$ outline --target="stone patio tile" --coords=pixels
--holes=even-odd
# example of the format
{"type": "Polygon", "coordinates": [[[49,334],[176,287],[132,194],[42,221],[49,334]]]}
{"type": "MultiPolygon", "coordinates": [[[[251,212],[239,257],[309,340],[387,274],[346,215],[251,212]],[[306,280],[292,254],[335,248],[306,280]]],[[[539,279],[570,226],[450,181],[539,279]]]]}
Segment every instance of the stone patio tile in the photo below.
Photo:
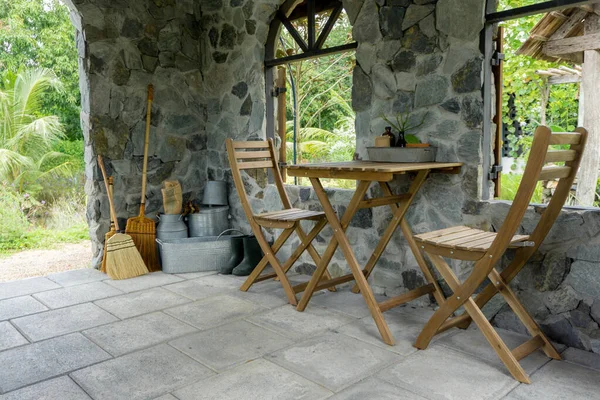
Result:
{"type": "Polygon", "coordinates": [[[9,367],[0,368],[0,391],[11,391],[38,382],[67,373],[110,358],[110,355],[79,333],[75,333],[5,351],[0,354],[0,365],[9,367]]]}
{"type": "Polygon", "coordinates": [[[211,275],[217,274],[217,271],[205,271],[203,272],[184,273],[182,274],[175,274],[175,276],[188,280],[195,279],[206,276],[211,275]]]}
{"type": "Polygon", "coordinates": [[[166,394],[166,395],[161,396],[154,399],[155,400],[178,400],[177,398],[170,394],[166,394]]]}
{"type": "Polygon", "coordinates": [[[90,400],[91,398],[76,384],[67,376],[63,376],[11,392],[0,398],[3,400],[90,400]]]}
{"type": "Polygon", "coordinates": [[[38,292],[59,288],[62,287],[47,278],[41,277],[32,278],[0,283],[0,300],[15,297],[27,295],[38,292]]]}
{"type": "Polygon", "coordinates": [[[0,351],[23,345],[29,343],[26,338],[21,335],[14,327],[11,323],[6,321],[4,322],[0,322],[0,351]]]}
{"type": "Polygon", "coordinates": [[[183,279],[174,275],[168,274],[161,272],[155,272],[133,278],[121,280],[107,280],[106,283],[124,292],[134,292],[182,281],[183,279]]]}
{"type": "Polygon", "coordinates": [[[12,321],[27,337],[33,341],[38,341],[86,329],[116,321],[119,320],[117,318],[91,303],[83,304],[61,309],[49,311],[12,320],[12,321]]]}
{"type": "Polygon", "coordinates": [[[127,353],[164,342],[196,331],[196,329],[161,312],[154,313],[120,321],[85,331],[82,333],[115,357],[127,353]]]}
{"type": "MultiPolygon", "coordinates": [[[[362,318],[371,315],[362,295],[360,294],[355,294],[350,291],[351,287],[347,288],[341,289],[336,292],[330,292],[325,290],[312,298],[310,304],[318,306],[332,311],[339,312],[357,318],[362,318]]],[[[376,296],[376,300],[379,302],[387,298],[383,296],[376,296]]]]}
{"type": "Polygon", "coordinates": [[[567,348],[561,355],[565,361],[566,361],[593,369],[600,370],[600,354],[593,353],[586,351],[574,348],[567,348]]]}
{"type": "Polygon", "coordinates": [[[255,324],[276,332],[284,336],[299,339],[304,339],[308,337],[323,333],[328,330],[334,329],[353,321],[354,319],[350,317],[336,313],[331,312],[318,307],[309,307],[303,312],[298,312],[292,305],[286,305],[246,319],[255,324]]]}
{"type": "Polygon", "coordinates": [[[168,345],[164,344],[133,353],[86,368],[72,373],[71,377],[88,393],[96,400],[122,400],[151,399],[166,394],[178,388],[188,385],[213,374],[210,370],[168,345]]]}
{"type": "Polygon", "coordinates": [[[255,359],[271,352],[291,345],[294,341],[244,321],[238,321],[172,341],[169,344],[191,357],[216,370],[223,370],[235,365],[255,359]]]}
{"type": "Polygon", "coordinates": [[[532,383],[528,385],[521,384],[504,399],[519,400],[544,399],[545,400],[560,400],[564,399],[573,400],[591,400],[600,398],[600,373],[596,370],[590,369],[567,362],[553,360],[535,373],[530,378],[532,383]]]}
{"type": "Polygon", "coordinates": [[[243,292],[239,290],[233,291],[229,294],[238,297],[243,300],[248,301],[266,308],[271,309],[279,307],[288,304],[287,296],[285,294],[282,288],[272,290],[263,292],[255,292],[251,289],[247,292],[243,292]]]}
{"type": "Polygon", "coordinates": [[[219,287],[211,286],[204,284],[202,279],[197,279],[193,280],[188,280],[164,286],[162,287],[182,296],[184,296],[194,301],[202,299],[232,292],[237,289],[219,287]]]}
{"type": "Polygon", "coordinates": [[[122,294],[123,292],[103,282],[98,281],[54,290],[44,292],[32,295],[36,298],[51,308],[60,308],[97,300],[122,294]]]}
{"type": "MultiPolygon", "coordinates": [[[[393,336],[396,343],[394,346],[390,346],[383,342],[382,338],[372,317],[368,316],[362,319],[336,329],[341,333],[356,338],[363,341],[402,355],[407,355],[418,351],[413,345],[418,335],[425,325],[425,321],[418,314],[399,312],[385,312],[384,317],[393,336]]],[[[451,330],[434,337],[432,343],[447,335],[454,334],[457,330],[451,330]]]]}
{"type": "Polygon", "coordinates": [[[202,330],[209,329],[250,315],[263,310],[264,308],[230,295],[223,295],[172,308],[165,310],[166,313],[175,317],[182,321],[194,326],[202,330]]]}
{"type": "Polygon", "coordinates": [[[287,348],[265,356],[266,359],[324,386],[332,391],[336,392],[366,377],[400,359],[398,355],[341,334],[331,332],[321,336],[314,337],[293,347],[287,348]]]}
{"type": "Polygon", "coordinates": [[[28,315],[48,310],[48,308],[30,296],[23,296],[2,300],[0,300],[0,321],[28,315]]]}
{"type": "Polygon", "coordinates": [[[177,398],[183,400],[236,400],[240,399],[249,400],[316,400],[323,399],[331,395],[331,392],[291,372],[263,359],[258,359],[227,371],[174,392],[177,398]]]}
{"type": "Polygon", "coordinates": [[[190,302],[187,298],[177,295],[170,291],[160,288],[154,288],[144,291],[137,292],[97,301],[96,300],[95,304],[122,319],[128,318],[172,307],[190,302]]]}
{"type": "Polygon", "coordinates": [[[108,280],[110,278],[108,276],[100,271],[93,268],[85,268],[81,269],[55,273],[49,275],[46,277],[64,287],[68,287],[83,284],[104,280],[108,280]]]}
{"type": "MultiPolygon", "coordinates": [[[[506,368],[486,339],[478,328],[474,327],[467,330],[460,330],[455,334],[441,338],[437,343],[444,346],[467,353],[487,361],[499,369],[505,370],[506,368]]],[[[519,361],[524,369],[529,375],[551,360],[540,350],[538,350],[519,361]]],[[[495,328],[499,335],[505,342],[509,349],[515,348],[530,339],[530,337],[506,330],[495,328]]]]}
{"type": "Polygon", "coordinates": [[[246,278],[247,277],[239,277],[231,275],[212,274],[197,279],[197,281],[203,285],[226,289],[238,289],[242,285],[246,278]]]}
{"type": "Polygon", "coordinates": [[[368,399],[387,400],[427,400],[425,398],[402,388],[395,386],[376,378],[368,378],[348,388],[329,398],[329,400],[364,400],[368,399]]]}
{"type": "Polygon", "coordinates": [[[432,346],[425,350],[412,354],[399,363],[375,375],[392,384],[403,387],[411,391],[433,400],[443,399],[452,400],[486,400],[496,399],[506,394],[520,383],[510,376],[506,370],[500,370],[487,362],[457,351],[441,346],[432,346]]]}

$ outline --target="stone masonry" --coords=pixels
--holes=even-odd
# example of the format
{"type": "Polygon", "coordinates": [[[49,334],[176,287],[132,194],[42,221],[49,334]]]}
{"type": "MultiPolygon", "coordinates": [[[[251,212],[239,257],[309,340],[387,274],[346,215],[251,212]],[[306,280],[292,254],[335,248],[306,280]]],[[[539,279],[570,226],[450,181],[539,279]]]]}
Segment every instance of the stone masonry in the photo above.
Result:
{"type": "MultiPolygon", "coordinates": [[[[241,140],[265,138],[265,109],[264,48],[271,20],[283,0],[67,0],[77,35],[80,60],[82,103],[81,119],[86,143],[88,217],[96,264],[100,261],[104,233],[108,230],[109,210],[94,156],[102,154],[115,181],[115,200],[121,223],[138,212],[143,146],[146,88],[149,82],[155,86],[150,149],[147,215],[153,216],[161,209],[160,184],[164,179],[178,179],[184,187],[184,200],[201,198],[205,181],[213,179],[231,182],[224,142],[228,136],[241,140]]],[[[381,116],[409,112],[414,123],[425,119],[416,136],[438,148],[438,161],[461,161],[466,164],[460,175],[432,175],[421,190],[407,217],[416,233],[458,224],[497,229],[508,211],[507,203],[480,203],[483,123],[481,31],[483,27],[484,0],[343,0],[344,6],[353,26],[353,35],[358,44],[353,82],[353,106],[356,113],[357,153],[366,159],[366,149],[385,128],[381,116]]],[[[575,210],[564,212],[538,256],[515,283],[515,289],[548,334],[561,343],[600,353],[600,274],[596,268],[600,259],[600,213],[596,210],[575,210]]],[[[423,284],[423,277],[400,232],[393,239],[371,279],[377,294],[394,295],[423,284]]],[[[391,215],[386,208],[360,211],[347,233],[361,263],[367,261],[391,215]]],[[[256,213],[280,208],[276,190],[264,184],[266,176],[244,176],[256,213]]],[[[521,331],[508,307],[497,299],[485,309],[498,326],[521,331]]],[[[310,187],[289,187],[290,196],[295,206],[318,209],[319,204],[310,187]]],[[[234,189],[229,192],[233,226],[250,231],[234,189]]],[[[352,192],[329,189],[330,199],[339,212],[343,212],[352,192]]],[[[333,276],[344,274],[348,269],[339,251],[329,268],[333,276]]],[[[533,208],[523,223],[522,232],[530,232],[540,213],[533,208]]],[[[327,228],[317,240],[317,249],[323,250],[332,234],[327,228]]],[[[458,276],[465,277],[469,271],[467,263],[452,263],[458,276]]],[[[408,178],[394,181],[395,191],[406,189],[408,178]]],[[[310,258],[298,270],[311,273],[310,258]]],[[[430,300],[422,297],[417,303],[426,304],[430,300]]]]}

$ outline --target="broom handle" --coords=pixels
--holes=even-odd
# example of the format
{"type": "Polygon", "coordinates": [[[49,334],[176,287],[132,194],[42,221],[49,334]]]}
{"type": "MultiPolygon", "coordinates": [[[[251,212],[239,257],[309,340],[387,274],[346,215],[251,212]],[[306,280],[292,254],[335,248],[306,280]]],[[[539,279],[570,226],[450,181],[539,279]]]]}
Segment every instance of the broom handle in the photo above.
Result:
{"type": "Polygon", "coordinates": [[[143,168],[142,177],[142,188],[140,208],[140,212],[139,216],[144,218],[145,210],[145,199],[146,189],[147,173],[148,153],[150,132],[151,120],[151,112],[153,97],[153,88],[152,84],[148,84],[148,89],[147,101],[146,124],[145,136],[144,151],[143,168]]]}
{"type": "MultiPolygon", "coordinates": [[[[107,176],[104,165],[103,160],[101,155],[98,155],[98,163],[100,167],[104,180],[105,187],[108,195],[110,193],[109,188],[107,176]]],[[[117,232],[120,231],[120,230],[113,203],[112,197],[109,195],[108,196],[111,216],[112,214],[114,218],[115,227],[117,232]]]]}
{"type": "MultiPolygon", "coordinates": [[[[109,178],[108,176],[109,191],[108,196],[109,194],[109,199],[113,199],[113,190],[114,180],[112,176],[110,176],[109,178]]],[[[110,224],[110,232],[115,231],[115,223],[116,217],[113,213],[111,208],[110,213],[111,217],[110,224]]]]}

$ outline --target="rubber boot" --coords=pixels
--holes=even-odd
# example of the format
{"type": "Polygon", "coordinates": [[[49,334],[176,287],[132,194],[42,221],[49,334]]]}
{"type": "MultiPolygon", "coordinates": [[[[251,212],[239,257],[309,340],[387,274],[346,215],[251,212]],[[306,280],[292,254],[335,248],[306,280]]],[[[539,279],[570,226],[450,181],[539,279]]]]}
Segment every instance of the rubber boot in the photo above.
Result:
{"type": "Polygon", "coordinates": [[[243,239],[248,236],[242,235],[234,236],[230,237],[232,249],[232,254],[230,258],[226,264],[219,269],[219,273],[225,275],[232,274],[233,269],[240,264],[244,257],[244,250],[243,239]]]}
{"type": "Polygon", "coordinates": [[[250,274],[261,260],[263,256],[261,248],[255,236],[247,236],[243,238],[244,257],[241,263],[236,267],[232,271],[233,275],[238,276],[246,276],[250,274]]]}

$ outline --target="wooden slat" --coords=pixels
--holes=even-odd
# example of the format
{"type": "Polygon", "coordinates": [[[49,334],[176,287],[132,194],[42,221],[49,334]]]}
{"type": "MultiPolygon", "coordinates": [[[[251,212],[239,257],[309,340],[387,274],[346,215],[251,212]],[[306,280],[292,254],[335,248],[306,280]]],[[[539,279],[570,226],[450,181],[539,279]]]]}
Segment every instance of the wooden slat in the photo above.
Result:
{"type": "Polygon", "coordinates": [[[581,134],[579,133],[559,132],[561,133],[552,133],[550,140],[550,145],[554,145],[575,144],[579,144],[581,139],[581,134]]]}
{"type": "Polygon", "coordinates": [[[379,172],[396,173],[416,172],[422,170],[432,170],[460,168],[464,163],[439,163],[435,162],[421,163],[395,163],[381,162],[359,161],[349,161],[347,162],[335,162],[327,163],[305,164],[292,165],[288,166],[288,170],[295,171],[295,176],[304,176],[298,171],[320,171],[324,170],[329,171],[352,172],[379,172]]]}
{"type": "Polygon", "coordinates": [[[235,154],[236,159],[240,160],[241,159],[270,159],[270,152],[266,150],[262,151],[250,151],[242,152],[236,151],[235,154]]]}
{"type": "Polygon", "coordinates": [[[577,156],[577,152],[574,150],[550,150],[546,155],[545,163],[552,162],[559,162],[574,161],[577,156]]]}
{"type": "Polygon", "coordinates": [[[548,167],[544,167],[541,172],[539,176],[538,180],[552,180],[561,178],[565,178],[569,176],[571,172],[571,167],[567,166],[558,167],[556,166],[552,166],[548,167]]]}
{"type": "Polygon", "coordinates": [[[520,345],[511,351],[514,357],[518,360],[520,360],[540,348],[545,345],[543,338],[537,334],[536,336],[524,343],[520,345]]]}
{"type": "Polygon", "coordinates": [[[238,169],[241,170],[248,169],[269,168],[273,168],[273,162],[271,161],[255,161],[251,162],[243,162],[238,164],[238,169]]]}
{"type": "Polygon", "coordinates": [[[435,290],[434,284],[429,284],[424,286],[423,286],[402,294],[400,295],[379,303],[379,307],[382,312],[388,311],[388,310],[405,303],[413,300],[427,294],[433,293],[435,290]]]}
{"type": "Polygon", "coordinates": [[[485,232],[481,231],[483,232],[476,233],[470,236],[456,239],[445,242],[439,243],[438,244],[445,247],[458,248],[468,248],[473,247],[471,243],[478,243],[483,240],[487,240],[491,239],[492,242],[495,237],[497,233],[491,232],[485,232]]]}
{"type": "Polygon", "coordinates": [[[479,232],[476,230],[464,230],[466,231],[462,231],[445,235],[439,238],[433,240],[431,241],[439,244],[444,243],[458,239],[467,238],[479,232]]]}
{"type": "MultiPolygon", "coordinates": [[[[328,288],[332,286],[336,286],[348,282],[355,280],[353,274],[348,274],[343,276],[327,280],[323,280],[317,285],[313,291],[316,291],[328,288]]],[[[305,282],[294,287],[294,291],[297,293],[304,291],[308,285],[309,282],[305,282]]]]}
{"type": "Polygon", "coordinates": [[[418,240],[422,240],[422,241],[431,239],[437,237],[439,237],[456,232],[469,231],[473,229],[465,226],[456,226],[439,230],[425,233],[413,236],[418,240]]]}
{"type": "Polygon", "coordinates": [[[233,148],[236,149],[251,149],[264,148],[268,148],[269,146],[267,141],[234,141],[233,144],[233,148]]]}
{"type": "Polygon", "coordinates": [[[397,204],[401,202],[410,198],[411,196],[408,194],[399,194],[401,195],[388,196],[371,199],[363,200],[359,205],[359,209],[368,208],[390,205],[391,204],[397,204]]]}

